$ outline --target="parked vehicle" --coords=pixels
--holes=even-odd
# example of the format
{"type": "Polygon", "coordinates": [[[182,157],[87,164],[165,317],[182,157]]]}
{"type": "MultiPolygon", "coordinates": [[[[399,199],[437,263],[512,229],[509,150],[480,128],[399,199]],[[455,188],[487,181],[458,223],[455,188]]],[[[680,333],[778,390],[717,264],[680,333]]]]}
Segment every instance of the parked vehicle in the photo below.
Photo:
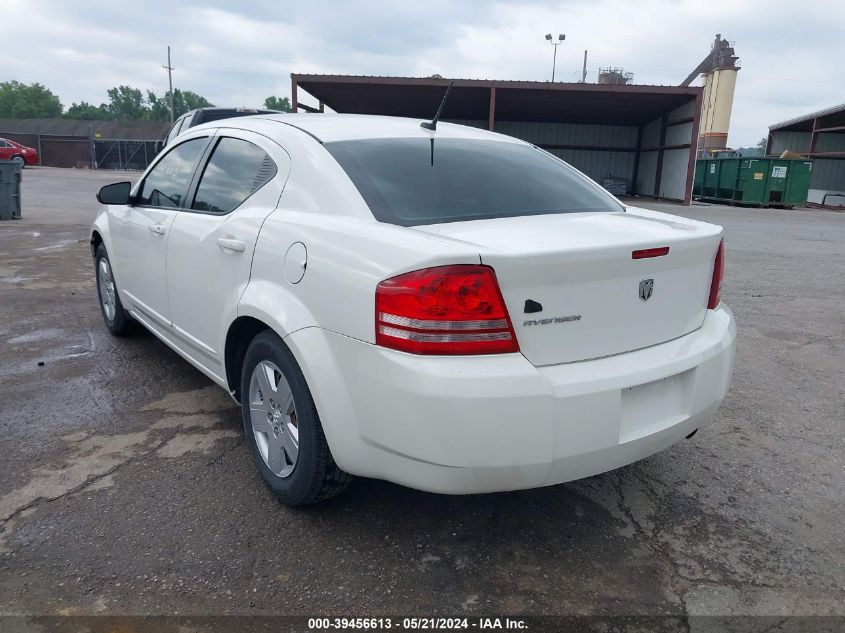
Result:
{"type": "Polygon", "coordinates": [[[0,138],[0,160],[10,160],[17,162],[23,166],[30,166],[37,165],[40,160],[39,155],[37,150],[8,139],[0,138]]]}
{"type": "Polygon", "coordinates": [[[168,144],[177,136],[181,133],[193,127],[201,124],[230,118],[234,118],[259,114],[273,114],[278,112],[274,110],[265,110],[245,108],[206,107],[193,110],[186,113],[179,117],[174,123],[165,139],[162,143],[160,149],[168,144]]]}
{"type": "Polygon", "coordinates": [[[307,504],[341,492],[352,475],[380,478],[432,492],[462,494],[540,487],[593,475],[642,459],[689,436],[711,418],[728,390],[733,365],[736,329],[731,312],[719,298],[725,263],[721,226],[626,206],[559,158],[517,139],[454,124],[424,130],[416,120],[354,115],[254,116],[199,126],[184,133],[160,155],[134,186],[127,182],[104,186],[91,238],[103,318],[110,332],[123,337],[138,321],[241,403],[246,437],[264,482],[287,504],[307,504]]]}

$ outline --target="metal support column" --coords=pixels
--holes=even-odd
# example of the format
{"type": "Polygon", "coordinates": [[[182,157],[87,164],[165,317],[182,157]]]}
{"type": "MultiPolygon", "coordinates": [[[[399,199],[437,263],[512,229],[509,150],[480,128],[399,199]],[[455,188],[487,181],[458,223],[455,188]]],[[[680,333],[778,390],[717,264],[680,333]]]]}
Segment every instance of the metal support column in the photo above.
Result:
{"type": "MultiPolygon", "coordinates": [[[[664,154],[664,148],[666,140],[666,134],[668,119],[667,115],[663,114],[659,142],[655,178],[654,184],[653,197],[658,198],[660,197],[660,189],[662,174],[662,170],[664,154]]],[[[692,153],[692,148],[689,149],[692,153]]]]}
{"type": "Polygon", "coordinates": [[[819,121],[818,117],[814,117],[813,122],[811,134],[811,139],[809,151],[811,155],[816,153],[817,139],[818,137],[819,121]]]}
{"type": "Polygon", "coordinates": [[[633,194],[638,194],[638,177],[640,158],[642,147],[643,127],[641,124],[638,128],[636,147],[636,153],[635,153],[633,170],[631,192],[633,194]]]}
{"type": "Polygon", "coordinates": [[[702,106],[702,93],[696,95],[694,115],[693,117],[690,144],[690,154],[688,162],[686,188],[685,186],[684,205],[691,205],[697,154],[697,141],[699,133],[700,121],[700,117],[702,106]]]}

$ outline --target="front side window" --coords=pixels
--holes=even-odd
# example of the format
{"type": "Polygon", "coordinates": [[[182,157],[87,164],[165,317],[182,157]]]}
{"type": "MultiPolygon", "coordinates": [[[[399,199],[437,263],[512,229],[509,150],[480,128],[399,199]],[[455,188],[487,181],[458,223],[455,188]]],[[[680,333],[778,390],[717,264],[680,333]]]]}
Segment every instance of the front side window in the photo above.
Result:
{"type": "Polygon", "coordinates": [[[222,137],[218,143],[205,168],[192,205],[192,209],[214,213],[228,213],[240,205],[274,177],[277,172],[276,165],[265,151],[253,143],[238,138],[222,137]]]}
{"type": "Polygon", "coordinates": [[[624,208],[599,187],[559,160],[532,146],[517,143],[472,139],[388,138],[332,142],[324,145],[345,171],[359,191],[377,220],[403,226],[521,216],[592,211],[619,212],[624,208]]]}
{"type": "Polygon", "coordinates": [[[183,201],[197,164],[208,142],[205,136],[187,141],[176,146],[163,157],[148,174],[144,181],[138,202],[139,205],[176,208],[183,206],[183,201]]]}
{"type": "Polygon", "coordinates": [[[12,147],[11,144],[4,140],[0,139],[0,148],[7,148],[12,147]]]}

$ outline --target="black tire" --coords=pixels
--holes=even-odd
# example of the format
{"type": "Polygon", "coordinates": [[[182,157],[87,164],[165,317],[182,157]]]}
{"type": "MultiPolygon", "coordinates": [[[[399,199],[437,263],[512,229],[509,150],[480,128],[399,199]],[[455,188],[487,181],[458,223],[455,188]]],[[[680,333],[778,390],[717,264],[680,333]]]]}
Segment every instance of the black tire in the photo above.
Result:
{"type": "Polygon", "coordinates": [[[241,403],[245,434],[257,468],[266,485],[283,503],[292,506],[302,506],[326,500],[343,492],[349,485],[352,477],[337,466],[330,452],[312,396],[301,370],[289,349],[273,331],[265,330],[257,335],[251,342],[247,350],[242,368],[241,387],[241,403]],[[250,386],[254,370],[263,361],[269,362],[277,367],[289,386],[295,407],[299,446],[297,458],[291,473],[283,477],[276,474],[270,469],[260,451],[253,431],[250,410],[250,386]]]}
{"type": "Polygon", "coordinates": [[[137,324],[123,308],[112,274],[111,278],[114,298],[114,314],[110,317],[100,291],[102,270],[101,261],[105,261],[108,270],[111,271],[111,263],[105,247],[102,243],[97,246],[94,259],[98,297],[98,301],[103,319],[107,328],[112,335],[120,337],[125,337],[137,332],[137,324]]]}
{"type": "Polygon", "coordinates": [[[27,166],[27,162],[25,157],[21,155],[14,155],[9,159],[14,162],[20,161],[19,162],[21,163],[21,167],[23,168],[27,166]]]}

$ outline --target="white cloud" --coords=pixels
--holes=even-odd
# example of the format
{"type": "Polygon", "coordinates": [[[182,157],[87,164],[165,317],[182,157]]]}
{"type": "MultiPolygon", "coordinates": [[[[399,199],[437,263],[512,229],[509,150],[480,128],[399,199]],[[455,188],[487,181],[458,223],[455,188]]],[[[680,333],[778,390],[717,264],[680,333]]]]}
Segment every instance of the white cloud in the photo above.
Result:
{"type": "Polygon", "coordinates": [[[59,0],[4,0],[0,37],[0,78],[43,83],[59,95],[66,106],[75,101],[103,102],[109,87],[123,83],[160,92],[166,89],[166,45],[173,45],[174,85],[200,93],[216,104],[259,105],[269,94],[290,95],[290,72],[386,75],[432,75],[480,78],[544,80],[550,78],[552,50],[543,37],[546,32],[567,34],[558,54],[556,78],[571,81],[579,79],[584,49],[589,49],[588,78],[594,80],[598,66],[622,66],[635,73],[635,83],[677,84],[699,63],[717,32],[734,41],[743,65],[739,75],[730,135],[731,145],[753,144],[764,135],[769,124],[844,101],[845,78],[841,70],[841,43],[845,37],[845,2],[795,3],[789,0],[681,0],[604,0],[467,2],[440,0],[401,2],[386,0],[298,2],[203,0],[180,5],[167,0],[149,0],[141,4],[105,0],[77,3],[59,0]]]}

